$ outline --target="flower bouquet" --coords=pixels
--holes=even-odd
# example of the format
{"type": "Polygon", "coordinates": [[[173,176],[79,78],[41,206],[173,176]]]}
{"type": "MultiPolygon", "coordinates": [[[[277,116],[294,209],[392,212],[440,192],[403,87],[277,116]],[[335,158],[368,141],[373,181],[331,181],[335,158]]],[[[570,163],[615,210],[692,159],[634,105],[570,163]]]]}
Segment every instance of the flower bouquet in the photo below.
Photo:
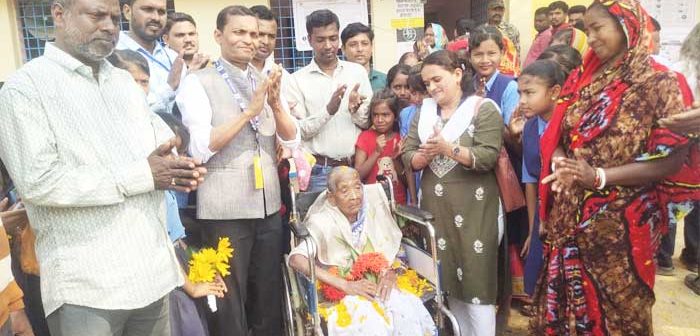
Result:
{"type": "MultiPolygon", "coordinates": [[[[233,256],[234,249],[232,248],[228,237],[219,238],[218,245],[216,249],[210,247],[204,248],[192,253],[189,263],[189,268],[188,279],[194,283],[198,283],[213,282],[216,278],[217,273],[223,278],[231,274],[229,270],[230,268],[229,261],[233,256]]],[[[207,298],[208,303],[212,311],[216,312],[216,302],[213,295],[209,295],[207,298]]]]}

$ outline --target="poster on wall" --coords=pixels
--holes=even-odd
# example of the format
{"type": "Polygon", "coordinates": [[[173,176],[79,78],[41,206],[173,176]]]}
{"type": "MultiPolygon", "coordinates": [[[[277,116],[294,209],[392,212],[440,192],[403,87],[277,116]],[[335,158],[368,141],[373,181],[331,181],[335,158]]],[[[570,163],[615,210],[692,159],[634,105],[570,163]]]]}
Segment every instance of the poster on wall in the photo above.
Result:
{"type": "Polygon", "coordinates": [[[308,40],[308,34],[306,30],[306,17],[315,10],[324,9],[329,9],[339,17],[340,25],[340,33],[349,23],[360,22],[368,26],[369,22],[367,0],[293,0],[293,9],[296,49],[299,51],[308,51],[312,50],[308,40]]]}
{"type": "Polygon", "coordinates": [[[678,61],[680,50],[683,42],[696,23],[696,0],[642,0],[641,2],[649,14],[657,20],[661,26],[661,55],[672,62],[678,61]]]}
{"type": "Polygon", "coordinates": [[[395,0],[396,6],[395,18],[391,20],[392,29],[396,29],[397,41],[397,58],[401,56],[406,52],[413,51],[413,46],[416,40],[423,37],[424,17],[424,0],[395,0]]]}

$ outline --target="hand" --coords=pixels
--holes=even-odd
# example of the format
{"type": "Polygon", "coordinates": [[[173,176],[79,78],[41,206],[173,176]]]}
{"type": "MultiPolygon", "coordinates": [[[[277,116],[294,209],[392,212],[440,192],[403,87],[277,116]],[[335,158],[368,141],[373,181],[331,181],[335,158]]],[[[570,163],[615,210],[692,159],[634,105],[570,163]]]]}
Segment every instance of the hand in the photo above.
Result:
{"type": "Polygon", "coordinates": [[[34,334],[31,325],[27,316],[24,309],[19,310],[10,312],[10,321],[12,329],[12,334],[18,336],[33,336],[34,334]]]}
{"type": "Polygon", "coordinates": [[[348,86],[343,84],[343,85],[338,86],[338,87],[331,97],[330,101],[327,105],[327,110],[328,114],[333,115],[337,113],[340,106],[341,101],[345,94],[347,87],[348,86]]]}
{"type": "Polygon", "coordinates": [[[277,113],[282,111],[281,104],[280,93],[282,72],[279,65],[272,66],[272,68],[268,76],[268,79],[270,83],[268,87],[267,96],[267,101],[268,105],[272,108],[273,112],[277,113]]]}
{"type": "Polygon", "coordinates": [[[521,258],[525,258],[528,256],[530,247],[531,235],[528,235],[528,236],[525,241],[521,250],[520,256],[521,258]]]}
{"type": "Polygon", "coordinates": [[[213,295],[219,298],[223,298],[227,292],[225,284],[222,282],[193,283],[191,283],[188,281],[184,287],[185,292],[192,298],[199,298],[204,297],[209,295],[213,295]]]}
{"type": "Polygon", "coordinates": [[[700,132],[700,101],[697,101],[692,104],[692,109],[675,115],[660,119],[658,124],[662,127],[669,128],[671,131],[682,134],[692,133],[696,133],[700,132]]]}
{"type": "Polygon", "coordinates": [[[147,159],[152,172],[155,187],[159,190],[163,190],[168,189],[185,192],[189,192],[195,190],[202,181],[206,173],[206,169],[202,167],[198,167],[200,163],[190,158],[185,158],[181,157],[175,158],[171,157],[173,149],[175,145],[175,139],[171,139],[165,143],[160,145],[147,159]]]}
{"type": "Polygon", "coordinates": [[[403,138],[399,141],[394,143],[394,145],[392,159],[396,160],[401,156],[403,147],[405,144],[406,138],[403,138]]]}
{"type": "Polygon", "coordinates": [[[206,67],[210,60],[210,58],[208,55],[200,53],[195,53],[197,54],[194,54],[188,70],[193,71],[201,69],[205,67],[206,67]]]}
{"type": "Polygon", "coordinates": [[[0,212],[3,212],[8,210],[9,206],[9,198],[6,197],[0,201],[0,212]]]}
{"type": "Polygon", "coordinates": [[[391,292],[396,285],[397,275],[395,271],[391,269],[387,269],[379,280],[378,291],[377,295],[382,302],[386,302],[389,298],[391,292]]]}
{"type": "Polygon", "coordinates": [[[372,300],[377,292],[377,285],[374,283],[366,279],[355,281],[346,281],[342,289],[346,294],[350,295],[354,295],[361,296],[367,299],[372,300]]]}
{"type": "Polygon", "coordinates": [[[551,190],[556,193],[563,193],[567,195],[569,194],[569,189],[572,188],[575,182],[573,175],[563,170],[561,164],[563,157],[559,157],[552,159],[555,166],[555,171],[551,174],[542,179],[541,184],[551,184],[551,190]]]}
{"type": "Polygon", "coordinates": [[[562,158],[557,164],[557,171],[561,170],[563,174],[567,174],[573,176],[573,180],[584,188],[591,189],[596,189],[595,180],[596,174],[596,170],[592,167],[584,160],[580,159],[576,160],[567,158],[562,158]]]}
{"type": "Polygon", "coordinates": [[[426,143],[419,146],[419,152],[424,153],[431,158],[440,155],[450,156],[449,155],[451,151],[450,146],[444,139],[440,133],[436,126],[433,135],[428,139],[426,143]]]}
{"type": "Polygon", "coordinates": [[[513,116],[508,126],[508,129],[512,138],[517,139],[521,137],[524,127],[526,120],[523,116],[513,116]]]}
{"type": "Polygon", "coordinates": [[[252,119],[259,115],[262,111],[265,105],[266,97],[267,92],[270,85],[270,81],[267,77],[260,86],[256,90],[253,95],[246,111],[242,112],[248,119],[252,119]]]}
{"type": "Polygon", "coordinates": [[[378,154],[384,153],[383,152],[387,142],[386,137],[383,133],[382,135],[379,135],[376,139],[376,146],[374,151],[378,154]]]}
{"type": "Polygon", "coordinates": [[[168,77],[167,82],[172,89],[176,91],[179,86],[182,74],[183,69],[185,68],[184,53],[184,48],[178,55],[172,64],[170,72],[168,77]]]}
{"type": "Polygon", "coordinates": [[[367,97],[360,94],[359,91],[360,85],[359,83],[354,86],[354,87],[350,94],[348,105],[348,108],[351,114],[356,113],[361,105],[367,98],[367,97]]]}

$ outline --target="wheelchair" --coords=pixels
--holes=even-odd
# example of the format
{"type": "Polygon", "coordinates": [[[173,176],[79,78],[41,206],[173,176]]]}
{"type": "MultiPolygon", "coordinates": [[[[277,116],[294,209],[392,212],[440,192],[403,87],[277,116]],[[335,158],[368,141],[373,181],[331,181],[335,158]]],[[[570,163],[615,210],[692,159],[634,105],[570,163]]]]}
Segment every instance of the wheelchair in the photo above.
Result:
{"type": "MultiPolygon", "coordinates": [[[[324,336],[324,329],[319,312],[319,300],[317,291],[315,270],[316,246],[302,220],[310,207],[322,192],[307,192],[295,193],[296,176],[292,176],[295,170],[290,168],[291,209],[289,223],[292,234],[292,242],[294,247],[300,242],[305,243],[309,254],[309,261],[310,273],[308,277],[293,270],[286,262],[289,256],[285,255],[282,267],[284,292],[283,313],[284,331],[286,336],[324,336]]],[[[440,265],[437,255],[435,229],[431,223],[434,219],[432,214],[414,207],[396,204],[394,197],[393,185],[385,176],[379,176],[378,180],[387,194],[395,220],[401,218],[418,224],[427,230],[430,252],[426,252],[414,243],[404,239],[401,247],[405,251],[409,267],[413,269],[433,286],[433,290],[422,297],[423,302],[435,321],[440,335],[448,335],[461,336],[460,329],[455,316],[446,305],[446,294],[442,291],[440,283],[440,265]]]]}

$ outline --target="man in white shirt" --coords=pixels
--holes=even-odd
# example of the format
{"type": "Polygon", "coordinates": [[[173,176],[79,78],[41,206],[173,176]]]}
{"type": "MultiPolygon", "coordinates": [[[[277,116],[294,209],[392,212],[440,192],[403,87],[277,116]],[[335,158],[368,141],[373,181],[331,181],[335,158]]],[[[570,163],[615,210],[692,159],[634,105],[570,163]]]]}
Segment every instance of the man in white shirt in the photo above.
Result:
{"type": "Polygon", "coordinates": [[[254,335],[281,335],[281,269],[282,227],[280,215],[280,186],[276,166],[276,141],[292,149],[300,142],[298,127],[280,97],[280,68],[273,68],[266,79],[250,64],[258,45],[258,19],[250,9],[240,6],[228,6],[218,14],[215,38],[221,49],[221,58],[214,63],[214,67],[193,72],[185,78],[176,101],[191,136],[190,155],[204,161],[209,173],[197,194],[197,215],[208,245],[216,246],[220,237],[228,237],[236,250],[234,256],[230,261],[232,274],[224,278],[229,291],[225,297],[218,300],[217,322],[219,335],[247,335],[250,329],[254,335]]]}
{"type": "Polygon", "coordinates": [[[372,91],[366,70],[359,64],[339,60],[337,56],[339,45],[339,18],[330,10],[316,10],[307,17],[306,28],[309,35],[309,40],[314,52],[314,57],[310,64],[294,73],[290,85],[290,100],[296,103],[295,112],[303,117],[299,122],[305,146],[313,153],[317,161],[312,170],[309,191],[319,191],[327,188],[327,177],[332,167],[343,165],[352,166],[352,158],[354,154],[355,143],[362,129],[369,126],[368,97],[372,97],[372,91]]]}
{"type": "Polygon", "coordinates": [[[130,31],[121,31],[116,49],[129,49],[139,52],[148,60],[150,71],[150,79],[148,99],[149,106],[153,112],[171,112],[174,102],[175,95],[181,80],[186,74],[186,66],[183,58],[184,52],[178,53],[160,43],[158,39],[162,36],[166,22],[166,0],[126,0],[123,4],[122,11],[124,16],[129,22],[130,31]]]}
{"type": "Polygon", "coordinates": [[[28,216],[36,235],[36,251],[41,270],[41,295],[51,334],[55,336],[169,335],[168,293],[183,283],[183,277],[166,231],[164,189],[188,191],[197,187],[205,170],[199,170],[191,160],[168,158],[175,144],[172,133],[158,117],[150,112],[143,98],[143,92],[128,72],[114,67],[104,59],[113,52],[118,37],[119,5],[117,0],[55,0],[50,10],[56,26],[54,43],[47,43],[44,55],[26,64],[9,78],[0,92],[0,116],[0,156],[26,206],[28,216]]]}

